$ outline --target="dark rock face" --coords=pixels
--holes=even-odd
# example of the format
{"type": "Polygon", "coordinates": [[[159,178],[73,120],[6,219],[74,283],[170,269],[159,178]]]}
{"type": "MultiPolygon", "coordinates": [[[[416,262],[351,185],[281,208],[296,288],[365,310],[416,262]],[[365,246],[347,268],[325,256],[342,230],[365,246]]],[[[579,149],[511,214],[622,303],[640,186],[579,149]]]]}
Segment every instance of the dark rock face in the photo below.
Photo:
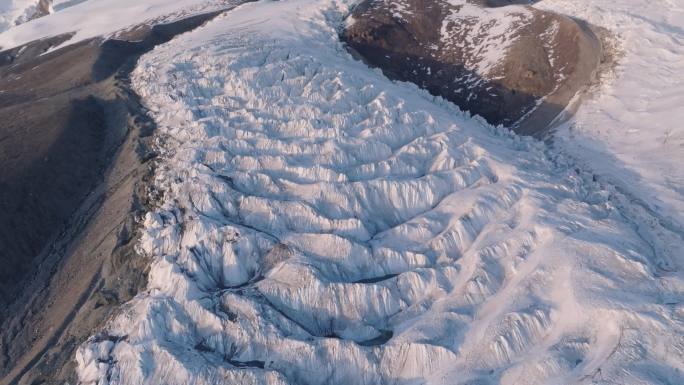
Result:
{"type": "Polygon", "coordinates": [[[386,75],[392,79],[412,82],[429,91],[459,105],[462,109],[481,116],[494,125],[502,124],[517,129],[520,133],[531,134],[546,127],[567,104],[578,91],[589,83],[600,61],[600,44],[590,29],[578,21],[523,5],[532,3],[524,0],[366,0],[354,9],[341,36],[351,49],[370,65],[381,68],[386,75]]]}

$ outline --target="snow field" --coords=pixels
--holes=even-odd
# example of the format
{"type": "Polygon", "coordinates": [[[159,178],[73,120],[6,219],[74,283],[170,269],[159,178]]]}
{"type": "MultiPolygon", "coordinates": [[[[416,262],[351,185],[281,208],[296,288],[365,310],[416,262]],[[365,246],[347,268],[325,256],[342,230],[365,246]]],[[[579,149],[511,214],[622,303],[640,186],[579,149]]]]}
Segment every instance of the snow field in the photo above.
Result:
{"type": "Polygon", "coordinates": [[[684,127],[684,75],[684,2],[680,0],[657,0],[653,1],[631,0],[614,1],[609,5],[602,1],[543,0],[534,6],[580,18],[608,30],[615,38],[612,49],[616,62],[613,67],[602,72],[600,84],[596,85],[581,104],[573,119],[558,128],[554,138],[557,151],[564,153],[587,170],[591,170],[656,214],[664,224],[679,234],[684,234],[684,127]]]}
{"type": "Polygon", "coordinates": [[[143,24],[171,22],[198,14],[232,8],[237,2],[233,0],[114,0],[104,0],[60,1],[54,2],[52,8],[55,13],[18,25],[8,24],[2,19],[8,17],[16,17],[17,12],[32,12],[39,0],[0,0],[0,49],[4,50],[14,48],[38,39],[70,33],[76,34],[58,46],[52,47],[51,50],[94,37],[111,37],[116,33],[143,24]],[[4,2],[11,4],[8,13],[3,6],[4,2]]]}
{"type": "Polygon", "coordinates": [[[38,0],[2,0],[0,3],[0,33],[15,26],[27,22],[37,11],[38,0]]]}

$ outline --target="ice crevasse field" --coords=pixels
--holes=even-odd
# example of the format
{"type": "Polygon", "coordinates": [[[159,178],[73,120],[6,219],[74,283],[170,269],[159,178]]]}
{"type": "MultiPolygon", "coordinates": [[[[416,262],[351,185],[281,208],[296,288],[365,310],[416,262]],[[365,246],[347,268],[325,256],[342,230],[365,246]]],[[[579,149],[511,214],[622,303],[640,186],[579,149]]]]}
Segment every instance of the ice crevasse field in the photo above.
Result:
{"type": "MultiPolygon", "coordinates": [[[[615,92],[653,92],[681,62],[682,30],[662,28],[677,25],[682,12],[675,1],[667,1],[670,23],[648,24],[651,8],[644,6],[644,24],[634,24],[640,1],[588,2],[545,0],[535,5],[581,16],[599,25],[620,21],[625,34],[638,34],[625,26],[652,26],[650,37],[670,36],[655,77],[643,80],[625,69],[648,67],[629,38],[625,40],[623,70],[578,111],[553,146],[495,128],[408,84],[394,83],[350,56],[338,39],[338,30],[353,1],[292,0],[244,4],[144,55],[133,73],[133,86],[157,123],[157,144],[161,157],[153,187],[162,194],[158,208],[146,215],[138,251],[152,258],[148,288],[123,307],[117,316],[79,348],[76,359],[81,384],[684,384],[684,241],[682,237],[676,148],[656,153],[650,163],[633,154],[639,146],[627,136],[604,134],[624,123],[640,130],[638,121],[619,113],[638,101],[615,92]],[[619,183],[635,176],[653,185],[663,202],[648,203],[642,184],[619,183]],[[592,122],[605,123],[599,136],[588,135],[592,122]],[[620,161],[606,162],[603,154],[613,154],[620,161]],[[597,158],[581,157],[587,147],[597,158]]],[[[0,42],[17,42],[32,35],[34,26],[25,24],[0,35],[0,42]]],[[[657,123],[646,139],[668,132],[670,143],[677,143],[678,128],[657,123]]],[[[676,91],[662,92],[659,100],[675,103],[676,91]]],[[[87,2],[62,10],[67,15],[91,4],[87,2]]],[[[643,112],[652,118],[659,110],[647,105],[643,112]]],[[[682,112],[672,104],[668,109],[675,120],[682,112]]],[[[680,86],[682,75],[670,77],[680,86]]]]}

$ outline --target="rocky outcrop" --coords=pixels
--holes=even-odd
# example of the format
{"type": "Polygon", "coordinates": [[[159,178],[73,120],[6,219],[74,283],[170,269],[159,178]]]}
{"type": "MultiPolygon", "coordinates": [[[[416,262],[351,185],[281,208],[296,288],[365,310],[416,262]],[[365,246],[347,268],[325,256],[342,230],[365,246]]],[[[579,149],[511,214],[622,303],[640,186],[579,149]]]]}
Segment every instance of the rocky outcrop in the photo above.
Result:
{"type": "Polygon", "coordinates": [[[530,1],[480,0],[365,0],[353,10],[341,35],[350,48],[370,65],[381,68],[388,77],[397,80],[413,82],[435,95],[441,96],[473,114],[480,115],[492,124],[509,126],[524,134],[536,134],[543,131],[567,105],[576,93],[590,82],[600,62],[601,45],[589,26],[580,21],[529,6],[530,1]]]}

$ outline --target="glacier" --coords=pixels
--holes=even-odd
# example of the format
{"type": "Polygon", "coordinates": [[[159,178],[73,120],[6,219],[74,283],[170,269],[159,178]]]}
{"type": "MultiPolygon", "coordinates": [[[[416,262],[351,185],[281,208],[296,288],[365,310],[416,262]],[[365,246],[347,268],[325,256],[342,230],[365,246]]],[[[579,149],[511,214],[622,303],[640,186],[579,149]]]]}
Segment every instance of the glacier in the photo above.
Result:
{"type": "Polygon", "coordinates": [[[76,360],[81,384],[671,384],[684,383],[684,287],[682,234],[667,227],[614,186],[585,171],[570,157],[556,154],[546,144],[493,127],[410,84],[392,82],[352,58],[339,41],[338,28],[354,2],[334,0],[293,0],[277,2],[262,1],[241,6],[159,47],[142,57],[132,77],[134,88],[157,123],[156,144],[161,155],[151,193],[159,196],[158,209],[145,215],[138,251],[152,258],[148,288],[123,307],[120,313],[78,349],[76,360]]]}

